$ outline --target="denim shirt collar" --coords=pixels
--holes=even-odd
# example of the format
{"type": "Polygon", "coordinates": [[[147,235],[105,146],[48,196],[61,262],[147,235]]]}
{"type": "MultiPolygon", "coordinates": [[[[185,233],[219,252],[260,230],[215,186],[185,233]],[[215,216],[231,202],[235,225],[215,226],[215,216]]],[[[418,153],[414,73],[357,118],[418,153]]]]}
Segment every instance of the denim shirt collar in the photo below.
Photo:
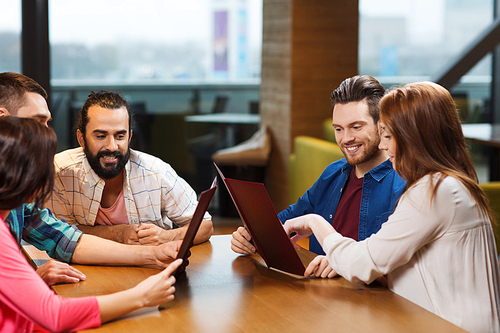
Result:
{"type": "MultiPolygon", "coordinates": [[[[388,158],[387,160],[380,164],[374,168],[367,172],[372,178],[378,182],[379,182],[386,176],[391,172],[395,170],[393,168],[391,163],[388,158]]],[[[348,176],[351,171],[353,167],[353,166],[346,162],[344,166],[340,169],[343,175],[348,176]]]]}

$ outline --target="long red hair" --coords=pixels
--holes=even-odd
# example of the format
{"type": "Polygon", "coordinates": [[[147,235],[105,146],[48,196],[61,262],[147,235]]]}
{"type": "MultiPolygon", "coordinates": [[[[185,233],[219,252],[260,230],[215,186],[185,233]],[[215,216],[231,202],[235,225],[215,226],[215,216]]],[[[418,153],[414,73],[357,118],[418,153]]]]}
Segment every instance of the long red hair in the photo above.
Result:
{"type": "Polygon", "coordinates": [[[456,106],[449,92],[440,85],[430,82],[420,82],[405,85],[404,87],[393,89],[384,96],[380,105],[380,117],[383,124],[393,136],[396,144],[395,152],[396,170],[401,176],[407,180],[407,189],[423,177],[427,175],[439,174],[437,180],[432,183],[430,190],[432,199],[436,192],[439,185],[446,176],[451,176],[462,182],[478,205],[481,212],[485,214],[493,223],[493,216],[485,195],[478,185],[478,178],[466,146],[456,106]]]}

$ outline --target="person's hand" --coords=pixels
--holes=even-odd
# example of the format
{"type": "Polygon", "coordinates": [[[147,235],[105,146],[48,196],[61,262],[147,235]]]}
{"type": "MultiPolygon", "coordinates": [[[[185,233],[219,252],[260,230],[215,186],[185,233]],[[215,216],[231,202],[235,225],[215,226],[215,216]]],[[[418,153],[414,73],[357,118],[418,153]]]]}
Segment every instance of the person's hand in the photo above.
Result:
{"type": "Polygon", "coordinates": [[[251,255],[256,253],[255,247],[250,243],[251,239],[251,236],[246,228],[240,227],[232,234],[231,245],[231,249],[235,252],[241,254],[246,254],[251,255]]]}
{"type": "Polygon", "coordinates": [[[182,263],[182,259],[176,260],[161,272],[150,277],[138,284],[134,289],[141,293],[142,305],[146,307],[159,305],[166,302],[172,301],[174,298],[175,287],[173,286],[176,281],[175,277],[172,275],[175,271],[182,263]]]}
{"type": "Polygon", "coordinates": [[[172,241],[155,247],[154,251],[156,259],[156,265],[160,267],[166,267],[170,265],[174,261],[177,256],[182,243],[181,239],[176,241],[172,241]]]}
{"type": "Polygon", "coordinates": [[[303,239],[309,237],[312,233],[311,229],[307,223],[308,215],[304,215],[299,217],[288,220],[282,225],[286,233],[289,237],[292,233],[296,234],[290,238],[294,247],[299,250],[301,246],[295,243],[303,239]]]}
{"type": "Polygon", "coordinates": [[[313,232],[320,245],[323,245],[323,240],[329,235],[336,232],[332,225],[321,216],[317,214],[307,214],[302,216],[291,219],[286,221],[283,226],[288,236],[295,232],[296,234],[290,238],[294,247],[300,249],[300,245],[296,244],[296,242],[310,236],[313,232]]]}
{"type": "Polygon", "coordinates": [[[128,224],[130,225],[126,225],[123,234],[123,238],[122,243],[129,245],[140,245],[139,238],[137,232],[137,230],[140,225],[134,224],[128,224]]]}
{"type": "Polygon", "coordinates": [[[71,266],[66,263],[61,262],[56,260],[49,260],[48,262],[38,267],[36,271],[46,283],[46,284],[50,286],[59,283],[76,283],[87,278],[83,273],[71,266]]]}
{"type": "Polygon", "coordinates": [[[158,245],[172,241],[172,239],[168,236],[168,232],[160,227],[153,224],[147,223],[140,223],[136,229],[136,233],[138,240],[141,245],[158,245]]]}
{"type": "Polygon", "coordinates": [[[327,256],[319,255],[313,259],[308,266],[305,271],[304,275],[305,277],[314,276],[324,278],[332,278],[338,275],[331,267],[326,257],[327,256]]]}

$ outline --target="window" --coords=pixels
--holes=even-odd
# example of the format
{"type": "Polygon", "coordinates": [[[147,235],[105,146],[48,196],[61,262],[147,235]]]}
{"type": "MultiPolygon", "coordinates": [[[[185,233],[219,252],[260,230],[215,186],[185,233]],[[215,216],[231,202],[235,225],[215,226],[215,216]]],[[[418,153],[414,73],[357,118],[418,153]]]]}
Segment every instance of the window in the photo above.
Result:
{"type": "Polygon", "coordinates": [[[0,72],[10,71],[15,72],[21,72],[21,0],[14,0],[12,1],[5,1],[2,5],[2,20],[0,20],[0,51],[0,72]]]}
{"type": "MultiPolygon", "coordinates": [[[[403,82],[420,78],[428,79],[437,75],[493,21],[493,1],[489,0],[466,1],[462,0],[389,0],[376,1],[360,0],[360,11],[359,68],[361,73],[403,82]]],[[[490,60],[485,60],[473,69],[467,76],[482,76],[478,80],[491,77],[490,60]]]]}
{"type": "Polygon", "coordinates": [[[166,1],[144,0],[140,1],[98,0],[79,1],[50,0],[50,38],[51,44],[52,80],[64,80],[138,83],[204,80],[208,81],[220,79],[230,81],[260,78],[260,59],[262,15],[262,2],[254,0],[187,0],[183,1],[171,0],[166,1]]]}
{"type": "Polygon", "coordinates": [[[76,114],[91,90],[105,89],[122,92],[137,116],[138,126],[134,130],[134,137],[145,141],[139,148],[169,162],[179,174],[188,179],[193,172],[193,158],[187,150],[186,141],[192,136],[210,133],[213,129],[208,125],[195,131],[183,120],[186,115],[212,112],[218,98],[222,96],[227,97],[226,112],[239,113],[250,112],[251,103],[259,99],[260,71],[262,32],[262,0],[85,0],[49,0],[49,36],[51,48],[51,71],[53,127],[57,132],[60,150],[76,146],[74,126],[76,114]]]}
{"type": "MultiPolygon", "coordinates": [[[[360,0],[359,73],[375,76],[387,89],[393,85],[425,80],[432,80],[444,72],[451,62],[493,22],[493,0],[384,0],[378,1],[360,0]]],[[[491,83],[492,77],[491,55],[487,55],[452,87],[451,93],[455,100],[462,120],[468,123],[488,122],[490,118],[491,83]]],[[[469,143],[470,150],[480,180],[485,181],[487,177],[486,159],[481,146],[469,143]]]]}

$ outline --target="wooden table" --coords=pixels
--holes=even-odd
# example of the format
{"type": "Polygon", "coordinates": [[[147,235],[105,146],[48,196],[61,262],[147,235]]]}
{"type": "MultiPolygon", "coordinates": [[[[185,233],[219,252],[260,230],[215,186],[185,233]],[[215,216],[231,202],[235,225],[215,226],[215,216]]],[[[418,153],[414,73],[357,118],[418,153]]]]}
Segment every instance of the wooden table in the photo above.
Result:
{"type": "Polygon", "coordinates": [[[207,123],[230,124],[253,124],[258,125],[260,122],[260,115],[256,114],[240,113],[213,113],[209,114],[197,115],[186,116],[185,119],[188,122],[202,122],[207,123]]]}
{"type": "Polygon", "coordinates": [[[484,145],[491,150],[487,153],[489,160],[489,181],[496,181],[500,180],[500,124],[479,123],[477,124],[462,124],[462,130],[465,138],[470,141],[484,145]]]}
{"type": "Polygon", "coordinates": [[[498,148],[500,148],[500,124],[477,123],[479,124],[462,124],[462,128],[464,136],[467,140],[498,148]]]}
{"type": "Polygon", "coordinates": [[[218,125],[219,138],[224,142],[223,148],[231,147],[241,142],[238,131],[237,126],[249,126],[252,128],[252,132],[256,131],[260,122],[260,114],[236,113],[230,113],[224,112],[222,113],[215,113],[205,114],[186,116],[184,121],[194,123],[210,123],[218,125]]]}
{"type": "MultiPolygon", "coordinates": [[[[156,307],[139,310],[117,320],[105,324],[92,332],[232,332],[330,332],[334,331],[355,332],[463,332],[461,329],[382,287],[353,286],[342,278],[322,279],[297,277],[267,268],[259,256],[239,256],[230,250],[230,235],[211,236],[210,241],[193,247],[186,277],[176,283],[176,299],[160,309],[156,307]]],[[[119,291],[133,286],[158,270],[133,267],[107,267],[74,265],[87,275],[87,280],[79,283],[53,286],[54,291],[63,297],[74,296],[96,295],[119,291]]],[[[308,256],[310,252],[302,249],[301,256],[308,256]]]]}

